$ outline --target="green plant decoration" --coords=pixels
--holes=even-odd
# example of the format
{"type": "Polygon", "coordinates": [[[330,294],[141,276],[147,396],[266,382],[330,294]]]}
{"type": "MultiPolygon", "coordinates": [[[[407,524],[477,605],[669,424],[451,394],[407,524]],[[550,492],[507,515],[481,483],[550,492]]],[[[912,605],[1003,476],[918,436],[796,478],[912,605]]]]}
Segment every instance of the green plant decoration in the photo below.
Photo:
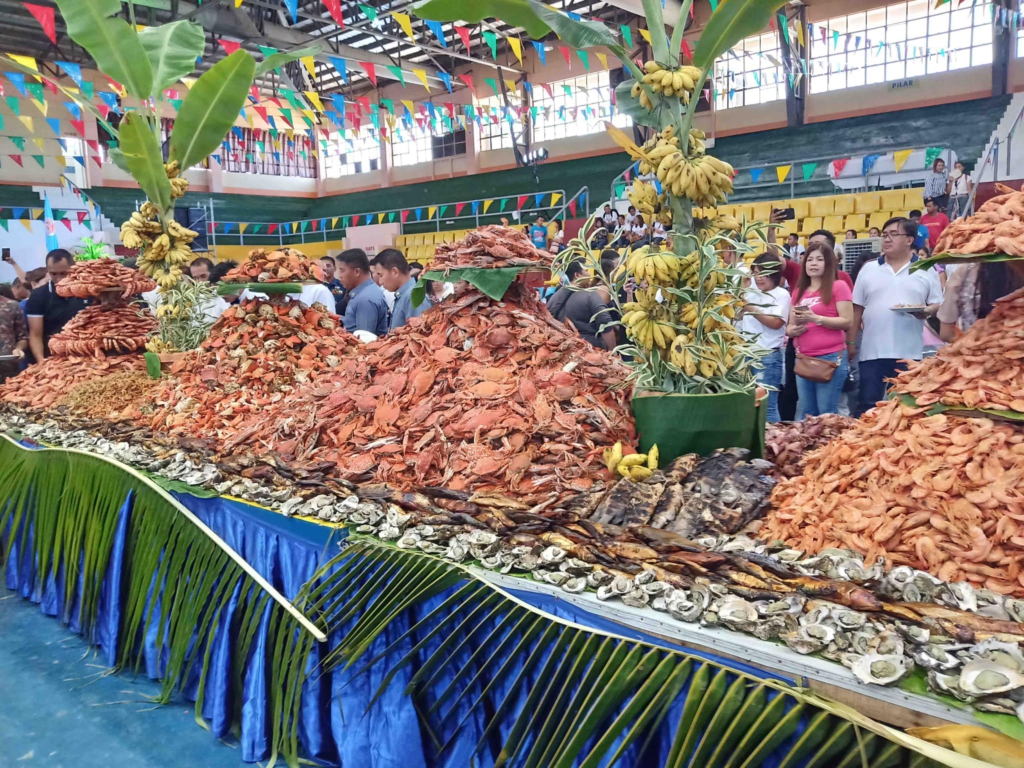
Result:
{"type": "MultiPolygon", "coordinates": [[[[629,344],[622,348],[637,389],[668,393],[707,394],[754,390],[758,353],[748,338],[734,328],[733,321],[743,306],[744,290],[740,259],[766,240],[766,226],[725,217],[695,216],[695,208],[715,209],[732,191],[733,168],[706,152],[703,132],[691,128],[699,98],[716,58],[745,37],[763,30],[782,0],[721,0],[695,45],[692,66],[681,62],[683,23],[669,33],[665,27],[660,0],[642,0],[654,57],[639,67],[604,24],[578,21],[535,0],[428,0],[414,9],[421,18],[439,21],[478,21],[492,16],[524,29],[537,40],[553,31],[566,45],[581,49],[601,45],[614,53],[633,77],[617,86],[617,110],[653,131],[642,147],[608,123],[608,134],[639,163],[640,178],[630,190],[630,199],[650,225],[656,219],[668,228],[671,250],[652,245],[629,253],[621,270],[606,282],[622,316],[629,344]],[[617,299],[622,288],[632,292],[628,302],[617,299]]],[[[599,264],[582,239],[561,254],[562,263],[582,258],[593,268],[599,264]]],[[[693,0],[683,0],[679,18],[687,19],[693,0]]]]}
{"type": "Polygon", "coordinates": [[[90,261],[105,258],[111,258],[111,255],[107,248],[106,244],[98,242],[90,238],[84,238],[76,253],[76,261],[90,261]]]}

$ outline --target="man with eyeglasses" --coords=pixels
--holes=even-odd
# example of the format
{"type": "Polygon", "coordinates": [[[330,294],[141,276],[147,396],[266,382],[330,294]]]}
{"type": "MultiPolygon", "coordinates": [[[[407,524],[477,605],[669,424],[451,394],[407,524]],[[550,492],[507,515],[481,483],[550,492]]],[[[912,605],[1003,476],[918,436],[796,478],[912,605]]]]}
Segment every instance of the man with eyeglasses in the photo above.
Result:
{"type": "Polygon", "coordinates": [[[885,398],[886,388],[885,380],[906,369],[906,360],[920,360],[923,355],[923,338],[924,320],[937,311],[942,299],[942,292],[937,274],[934,269],[911,272],[911,264],[919,259],[913,252],[918,225],[907,218],[896,217],[887,221],[882,231],[882,254],[877,260],[867,262],[859,273],[853,294],[855,330],[863,324],[863,337],[859,351],[860,381],[858,416],[885,398]],[[897,309],[910,306],[922,307],[922,311],[909,313],[897,309]]]}

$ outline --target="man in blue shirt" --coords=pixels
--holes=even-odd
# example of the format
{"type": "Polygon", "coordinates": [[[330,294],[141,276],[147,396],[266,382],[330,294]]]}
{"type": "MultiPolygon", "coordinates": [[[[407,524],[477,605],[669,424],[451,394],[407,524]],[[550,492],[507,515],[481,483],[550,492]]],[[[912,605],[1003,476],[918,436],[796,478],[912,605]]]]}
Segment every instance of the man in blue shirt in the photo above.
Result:
{"type": "Polygon", "coordinates": [[[343,286],[336,276],[336,264],[335,259],[329,256],[325,256],[320,259],[320,265],[324,276],[323,285],[329,289],[334,297],[336,314],[343,315],[344,311],[345,291],[343,286]]]}
{"type": "Polygon", "coordinates": [[[380,252],[373,262],[380,267],[382,277],[381,288],[396,294],[390,321],[390,330],[394,330],[406,324],[411,317],[418,317],[431,306],[429,299],[425,298],[419,306],[413,307],[411,294],[417,282],[410,274],[411,268],[401,252],[393,247],[380,252]]]}
{"type": "Polygon", "coordinates": [[[343,318],[344,328],[351,333],[362,330],[380,337],[388,332],[388,308],[381,288],[372,280],[368,257],[362,249],[348,249],[337,258],[338,278],[347,292],[348,302],[343,318]]]}
{"type": "Polygon", "coordinates": [[[913,245],[915,249],[930,247],[929,239],[930,235],[928,228],[921,223],[922,213],[919,209],[910,211],[909,218],[917,228],[917,233],[913,245]]]}
{"type": "Polygon", "coordinates": [[[539,216],[529,230],[529,235],[532,242],[535,247],[541,250],[546,250],[547,246],[547,229],[543,217],[539,216]]]}

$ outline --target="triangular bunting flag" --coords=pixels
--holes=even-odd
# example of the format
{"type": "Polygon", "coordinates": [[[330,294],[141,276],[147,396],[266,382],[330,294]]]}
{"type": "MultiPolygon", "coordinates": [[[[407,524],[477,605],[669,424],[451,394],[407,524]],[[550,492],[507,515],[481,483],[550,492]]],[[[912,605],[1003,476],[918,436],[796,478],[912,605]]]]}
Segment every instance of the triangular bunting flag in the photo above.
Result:
{"type": "Polygon", "coordinates": [[[528,199],[529,195],[522,195],[517,197],[517,210],[521,210],[524,205],[528,199]]]}
{"type": "Polygon", "coordinates": [[[475,87],[471,76],[465,74],[456,76],[467,86],[471,93],[474,97],[476,96],[475,91],[475,87]]]}
{"type": "Polygon", "coordinates": [[[27,97],[28,95],[25,85],[25,75],[19,72],[7,72],[6,76],[16,88],[23,97],[27,97]]]}
{"type": "Polygon", "coordinates": [[[291,17],[293,24],[297,23],[298,0],[285,0],[285,4],[291,17]]]}
{"type": "Polygon", "coordinates": [[[810,179],[813,175],[816,169],[818,164],[814,162],[810,162],[806,163],[803,163],[801,167],[803,180],[806,181],[810,179]]]}
{"type": "Polygon", "coordinates": [[[46,122],[51,128],[55,134],[60,135],[60,121],[55,118],[46,118],[46,122]]]}
{"type": "Polygon", "coordinates": [[[29,3],[23,3],[40,25],[50,42],[56,46],[57,42],[55,28],[55,12],[53,8],[45,7],[29,3]]]}
{"type": "Polygon", "coordinates": [[[562,193],[556,193],[552,193],[551,206],[555,206],[560,201],[562,197],[562,193]]]}
{"type": "Polygon", "coordinates": [[[437,73],[438,78],[442,80],[448,92],[448,93],[452,93],[452,89],[451,80],[450,74],[442,70],[438,70],[437,73]]]}
{"type": "Polygon", "coordinates": [[[343,83],[348,84],[347,67],[346,60],[338,57],[328,57],[331,64],[338,73],[343,83]]]}
{"type": "Polygon", "coordinates": [[[627,49],[633,49],[632,30],[628,25],[620,24],[620,32],[627,49]]]}
{"type": "Polygon", "coordinates": [[[223,48],[227,55],[231,55],[240,48],[241,43],[237,41],[229,41],[231,40],[220,39],[218,44],[223,48]]]}
{"type": "Polygon", "coordinates": [[[925,169],[931,169],[936,159],[938,159],[943,150],[941,147],[930,147],[926,149],[925,156],[925,169]]]}
{"type": "Polygon", "coordinates": [[[522,53],[522,41],[515,37],[508,37],[506,39],[511,49],[519,62],[520,66],[523,64],[522,53]]]}
{"type": "Polygon", "coordinates": [[[24,151],[24,137],[16,136],[10,136],[9,139],[18,149],[21,153],[24,151]]]}
{"type": "Polygon", "coordinates": [[[488,30],[483,30],[481,33],[484,40],[490,49],[495,62],[497,59],[497,36],[495,32],[488,30]]]}
{"type": "Polygon", "coordinates": [[[843,171],[850,159],[851,158],[846,158],[842,159],[837,159],[832,161],[833,176],[838,177],[843,171]]]}
{"type": "Polygon", "coordinates": [[[579,57],[583,63],[585,69],[589,71],[590,68],[588,52],[582,49],[578,49],[577,53],[579,57]]]}
{"type": "Polygon", "coordinates": [[[394,75],[396,79],[398,79],[403,87],[406,85],[403,71],[401,67],[388,65],[385,68],[394,75]]]}
{"type": "Polygon", "coordinates": [[[376,69],[374,63],[364,62],[359,62],[374,87],[377,87],[376,69]]]}
{"type": "Polygon", "coordinates": [[[34,122],[33,118],[29,116],[19,115],[19,119],[25,126],[30,134],[35,132],[34,126],[34,122]]]}
{"type": "Polygon", "coordinates": [[[471,49],[470,36],[470,30],[464,26],[456,25],[452,25],[467,49],[471,49]]]}
{"type": "Polygon", "coordinates": [[[77,211],[76,213],[78,224],[80,225],[84,222],[88,215],[88,211],[77,211]]]}
{"type": "Polygon", "coordinates": [[[345,25],[342,11],[341,0],[323,0],[324,4],[332,18],[339,26],[341,29],[345,29],[345,25]]]}
{"type": "Polygon", "coordinates": [[[495,199],[490,199],[483,202],[483,212],[486,214],[491,206],[493,205],[495,199]]]}
{"type": "Polygon", "coordinates": [[[45,157],[42,155],[33,155],[32,158],[38,163],[40,167],[45,167],[45,157]]]}
{"type": "Polygon", "coordinates": [[[751,169],[750,172],[753,183],[758,183],[763,173],[764,169],[762,168],[758,168],[754,169],[751,169]]]}
{"type": "Polygon", "coordinates": [[[371,6],[363,4],[358,4],[358,6],[367,18],[372,22],[376,21],[378,16],[377,10],[371,6]]]}
{"type": "Polygon", "coordinates": [[[462,211],[465,207],[466,203],[455,203],[455,217],[459,217],[462,211]]]}
{"type": "Polygon", "coordinates": [[[437,212],[437,206],[428,207],[428,211],[427,216],[428,220],[432,220],[437,212]]]}
{"type": "Polygon", "coordinates": [[[81,65],[62,61],[53,62],[64,71],[76,84],[79,88],[83,88],[81,65]]]}
{"type": "Polygon", "coordinates": [[[45,144],[45,138],[35,137],[31,139],[33,142],[40,151],[41,152],[45,152],[46,145],[45,144]]]}
{"type": "Polygon", "coordinates": [[[306,69],[312,82],[316,82],[316,69],[315,65],[316,63],[314,57],[309,56],[299,58],[301,62],[306,69]]]}
{"type": "Polygon", "coordinates": [[[428,83],[426,72],[424,69],[411,69],[412,73],[419,79],[425,89],[429,92],[431,90],[428,83]]]}
{"type": "Polygon", "coordinates": [[[862,175],[867,176],[881,155],[879,154],[872,154],[864,157],[862,163],[862,175]]]}
{"type": "Polygon", "coordinates": [[[896,172],[900,172],[902,168],[914,150],[907,150],[902,150],[894,152],[894,163],[896,172]]]}
{"type": "Polygon", "coordinates": [[[402,210],[401,213],[401,223],[406,223],[408,216],[410,212],[409,210],[402,210]]]}
{"type": "Polygon", "coordinates": [[[392,16],[412,42],[416,42],[414,35],[410,17],[408,14],[397,12],[392,12],[392,16]]]}
{"type": "Polygon", "coordinates": [[[792,168],[792,165],[786,165],[784,166],[776,166],[776,171],[779,184],[784,183],[792,168]]]}

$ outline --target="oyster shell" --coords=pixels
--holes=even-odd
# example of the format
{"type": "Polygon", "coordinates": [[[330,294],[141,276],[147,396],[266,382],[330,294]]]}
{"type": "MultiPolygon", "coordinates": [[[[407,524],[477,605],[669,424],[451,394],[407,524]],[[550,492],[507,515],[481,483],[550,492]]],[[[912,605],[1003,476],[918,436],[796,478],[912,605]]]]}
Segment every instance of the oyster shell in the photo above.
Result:
{"type": "Polygon", "coordinates": [[[722,623],[732,628],[743,631],[750,631],[759,619],[758,611],[754,605],[740,598],[727,598],[720,603],[717,609],[718,616],[722,623]]]}
{"type": "Polygon", "coordinates": [[[646,606],[651,598],[643,589],[637,588],[622,596],[622,602],[626,605],[636,608],[641,608],[646,606]]]}
{"type": "Polygon", "coordinates": [[[961,670],[958,682],[959,688],[970,696],[987,696],[1011,691],[1024,687],[1024,675],[1012,669],[988,660],[976,660],[967,663],[961,670]]]}
{"type": "Polygon", "coordinates": [[[936,670],[930,670],[927,675],[927,681],[930,688],[937,692],[952,695],[958,699],[969,703],[974,701],[975,697],[971,696],[963,691],[959,686],[959,675],[954,674],[948,675],[936,670]]]}
{"type": "Polygon", "coordinates": [[[1013,643],[1001,642],[995,639],[989,639],[973,646],[968,649],[968,654],[976,659],[990,661],[1024,675],[1024,654],[1017,645],[1013,643]]]}
{"type": "Polygon", "coordinates": [[[584,577],[574,577],[566,580],[561,586],[564,591],[575,594],[584,592],[587,587],[587,579],[584,577]]]}
{"type": "Polygon", "coordinates": [[[954,656],[939,644],[930,643],[914,649],[911,653],[914,660],[917,664],[927,670],[936,670],[945,671],[957,668],[961,663],[960,659],[954,656]]]}
{"type": "Polygon", "coordinates": [[[865,683],[886,686],[895,684],[912,671],[912,663],[903,656],[898,654],[883,654],[871,653],[863,656],[854,663],[851,670],[858,679],[865,683]]]}
{"type": "Polygon", "coordinates": [[[970,612],[978,612],[978,599],[974,589],[966,582],[945,583],[935,596],[937,602],[946,606],[970,612]]]}
{"type": "Polygon", "coordinates": [[[557,586],[561,586],[570,579],[569,575],[560,571],[548,571],[540,572],[540,578],[545,582],[557,586]]]}
{"type": "Polygon", "coordinates": [[[540,560],[547,564],[556,564],[562,562],[566,557],[566,551],[556,546],[549,546],[540,553],[540,560]]]}
{"type": "Polygon", "coordinates": [[[605,571],[599,570],[594,570],[589,573],[586,578],[588,587],[595,589],[599,587],[610,583],[614,578],[612,575],[605,571]]]}

